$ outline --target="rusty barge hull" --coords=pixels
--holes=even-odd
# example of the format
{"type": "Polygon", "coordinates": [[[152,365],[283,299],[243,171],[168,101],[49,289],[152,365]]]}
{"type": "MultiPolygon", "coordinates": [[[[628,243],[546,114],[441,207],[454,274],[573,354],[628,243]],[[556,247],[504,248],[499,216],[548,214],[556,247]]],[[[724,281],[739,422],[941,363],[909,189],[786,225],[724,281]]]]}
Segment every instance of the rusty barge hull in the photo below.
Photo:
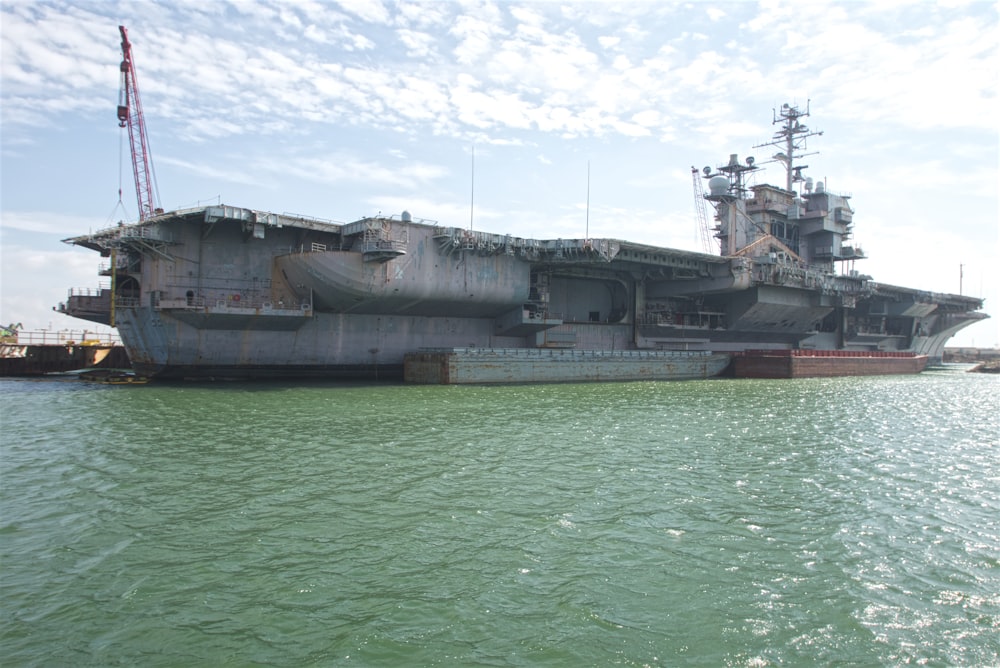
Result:
{"type": "Polygon", "coordinates": [[[762,351],[748,351],[735,355],[732,363],[734,376],[738,378],[796,378],[913,374],[919,373],[925,369],[928,363],[928,356],[901,352],[867,352],[795,350],[766,350],[762,351]]]}

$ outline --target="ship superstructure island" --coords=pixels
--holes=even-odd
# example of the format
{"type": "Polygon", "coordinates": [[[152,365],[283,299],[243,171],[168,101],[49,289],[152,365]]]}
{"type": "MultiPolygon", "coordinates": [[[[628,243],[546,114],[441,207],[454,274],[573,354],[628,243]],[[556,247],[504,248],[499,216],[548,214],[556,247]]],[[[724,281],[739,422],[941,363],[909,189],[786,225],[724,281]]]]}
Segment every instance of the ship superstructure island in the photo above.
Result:
{"type": "MultiPolygon", "coordinates": [[[[696,176],[709,185],[705,199],[714,207],[719,254],[685,251],[614,239],[534,239],[448,226],[402,213],[344,223],[218,204],[163,213],[143,173],[145,142],[132,143],[141,220],[66,240],[112,259],[101,272],[110,278],[111,288],[71,294],[59,311],[116,327],[137,373],[168,378],[361,377],[449,383],[703,378],[734,368],[742,375],[817,375],[912,372],[941,357],[945,342],[962,328],[985,317],[980,299],[881,284],[841,265],[864,257],[850,242],[854,213],[847,196],[835,194],[804,176],[797,161],[809,132],[802,121],[810,112],[785,104],[773,117],[778,130],[767,146],[780,146],[785,181],[779,185],[746,185],[759,166],[736,158],[696,176]],[[808,356],[811,370],[771,372],[808,356]]],[[[118,116],[131,133],[138,91],[118,116]]]]}

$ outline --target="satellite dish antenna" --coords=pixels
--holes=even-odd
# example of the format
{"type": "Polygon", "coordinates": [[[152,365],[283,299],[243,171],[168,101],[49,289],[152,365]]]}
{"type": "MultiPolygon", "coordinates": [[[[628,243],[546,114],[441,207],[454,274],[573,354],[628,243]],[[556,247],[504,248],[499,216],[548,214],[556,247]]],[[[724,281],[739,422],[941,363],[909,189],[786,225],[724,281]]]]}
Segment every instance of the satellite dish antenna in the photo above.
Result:
{"type": "Polygon", "coordinates": [[[753,166],[755,161],[754,157],[750,156],[749,155],[746,159],[746,164],[751,167],[753,166]]]}

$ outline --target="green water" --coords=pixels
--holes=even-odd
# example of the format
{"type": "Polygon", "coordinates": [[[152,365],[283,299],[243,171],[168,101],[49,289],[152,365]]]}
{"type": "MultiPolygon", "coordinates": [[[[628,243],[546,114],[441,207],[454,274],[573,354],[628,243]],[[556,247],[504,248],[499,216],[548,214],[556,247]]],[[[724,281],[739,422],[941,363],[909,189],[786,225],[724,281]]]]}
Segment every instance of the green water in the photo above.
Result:
{"type": "Polygon", "coordinates": [[[430,387],[310,384],[101,386],[75,381],[1,381],[3,446],[0,485],[0,664],[46,666],[539,666],[996,665],[1000,656],[1000,379],[951,369],[904,377],[491,387],[430,387]]]}

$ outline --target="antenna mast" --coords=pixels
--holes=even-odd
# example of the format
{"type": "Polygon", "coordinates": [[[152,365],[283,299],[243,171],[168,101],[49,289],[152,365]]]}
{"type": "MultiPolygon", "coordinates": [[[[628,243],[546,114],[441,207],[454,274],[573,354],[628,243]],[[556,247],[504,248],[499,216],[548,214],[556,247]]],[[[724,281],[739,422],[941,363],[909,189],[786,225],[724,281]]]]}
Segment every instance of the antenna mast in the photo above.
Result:
{"type": "Polygon", "coordinates": [[[471,166],[470,189],[470,221],[469,230],[473,231],[474,215],[474,208],[475,170],[475,147],[473,142],[471,149],[471,166]]]}
{"type": "Polygon", "coordinates": [[[800,171],[809,165],[795,165],[795,159],[814,154],[797,153],[806,148],[806,141],[807,137],[823,135],[823,131],[810,131],[808,127],[800,123],[799,119],[810,116],[808,100],[806,111],[802,112],[797,106],[791,106],[786,103],[781,106],[780,113],[774,115],[773,124],[782,124],[781,128],[775,133],[772,141],[754,146],[754,148],[773,146],[783,150],[772,157],[785,164],[786,172],[786,190],[791,192],[793,183],[805,180],[800,171]]]}
{"type": "Polygon", "coordinates": [[[122,39],[121,83],[117,111],[119,127],[128,128],[140,221],[147,219],[160,211],[158,193],[152,168],[152,158],[148,142],[132,54],[132,46],[128,39],[126,27],[119,26],[122,39]]]}

